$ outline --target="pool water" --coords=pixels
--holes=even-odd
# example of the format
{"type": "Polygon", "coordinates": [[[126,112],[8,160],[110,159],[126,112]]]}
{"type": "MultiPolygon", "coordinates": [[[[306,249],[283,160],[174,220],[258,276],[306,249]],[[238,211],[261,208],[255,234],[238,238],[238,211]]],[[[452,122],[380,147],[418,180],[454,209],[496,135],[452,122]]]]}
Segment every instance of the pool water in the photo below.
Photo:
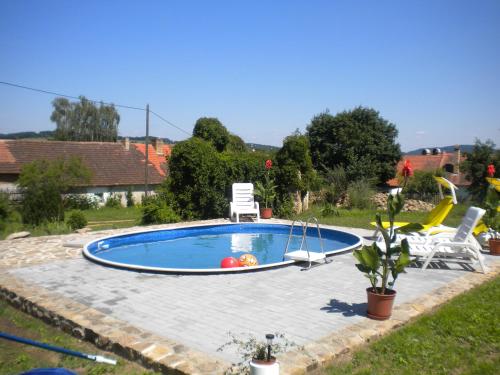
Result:
{"type": "MultiPolygon", "coordinates": [[[[98,240],[86,245],[85,255],[93,260],[110,265],[140,269],[194,271],[205,270],[219,270],[222,259],[229,257],[239,258],[241,255],[249,253],[257,258],[259,266],[282,264],[285,247],[289,236],[290,226],[286,225],[266,224],[228,224],[220,225],[203,226],[135,233],[111,237],[98,240]]],[[[358,244],[360,238],[349,233],[328,229],[321,229],[322,242],[324,251],[329,254],[344,251],[358,244]]],[[[321,251],[320,241],[316,228],[309,228],[307,232],[307,245],[310,251],[321,251]]],[[[299,249],[302,232],[301,227],[295,227],[289,246],[289,251],[299,249]]]]}

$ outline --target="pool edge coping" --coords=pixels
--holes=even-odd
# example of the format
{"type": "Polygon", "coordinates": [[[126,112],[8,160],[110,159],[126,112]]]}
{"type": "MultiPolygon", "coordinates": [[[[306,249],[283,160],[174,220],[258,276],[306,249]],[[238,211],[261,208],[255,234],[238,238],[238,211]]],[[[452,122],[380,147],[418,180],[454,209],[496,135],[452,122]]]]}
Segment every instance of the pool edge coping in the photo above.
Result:
{"type": "MultiPolygon", "coordinates": [[[[146,230],[136,230],[128,232],[113,234],[91,240],[84,244],[82,252],[83,257],[99,265],[109,267],[136,272],[154,273],[163,274],[198,275],[209,275],[258,272],[287,266],[301,262],[290,260],[251,267],[240,267],[224,269],[225,268],[201,269],[188,269],[164,268],[147,266],[133,265],[111,261],[97,257],[87,249],[90,244],[97,243],[112,238],[128,235],[173,230],[197,227],[236,225],[282,225],[289,226],[294,225],[283,221],[275,221],[264,223],[259,222],[255,223],[237,223],[233,222],[223,223],[205,223],[194,225],[192,223],[184,225],[164,228],[154,228],[146,230]]],[[[344,254],[358,248],[363,245],[363,238],[357,234],[351,233],[345,230],[334,228],[333,226],[320,224],[318,228],[344,233],[353,236],[359,240],[356,243],[336,251],[324,252],[327,257],[344,254]]]]}

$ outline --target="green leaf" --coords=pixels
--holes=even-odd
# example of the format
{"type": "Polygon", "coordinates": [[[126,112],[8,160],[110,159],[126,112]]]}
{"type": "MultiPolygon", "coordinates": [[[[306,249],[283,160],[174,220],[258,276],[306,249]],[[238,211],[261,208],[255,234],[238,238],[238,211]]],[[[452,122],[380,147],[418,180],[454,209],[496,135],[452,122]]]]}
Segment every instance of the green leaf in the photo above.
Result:
{"type": "MultiPolygon", "coordinates": [[[[355,250],[353,254],[360,263],[362,265],[374,272],[380,267],[380,258],[378,252],[379,251],[375,243],[370,246],[365,246],[360,250],[355,250]]],[[[365,270],[361,272],[366,272],[365,270]]]]}

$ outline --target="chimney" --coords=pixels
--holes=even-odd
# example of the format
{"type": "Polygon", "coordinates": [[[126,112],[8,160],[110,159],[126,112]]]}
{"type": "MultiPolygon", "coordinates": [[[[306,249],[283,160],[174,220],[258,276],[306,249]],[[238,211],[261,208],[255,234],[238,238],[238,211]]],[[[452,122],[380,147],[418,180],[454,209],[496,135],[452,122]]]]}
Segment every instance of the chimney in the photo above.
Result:
{"type": "Polygon", "coordinates": [[[160,138],[155,138],[152,143],[157,155],[162,155],[164,154],[163,149],[163,140],[160,138]]]}
{"type": "Polygon", "coordinates": [[[454,150],[456,154],[456,166],[455,170],[457,174],[460,174],[460,168],[461,154],[460,145],[455,145],[454,148],[454,150]]]}
{"type": "Polygon", "coordinates": [[[129,151],[130,147],[130,141],[129,137],[125,137],[122,141],[122,142],[124,146],[125,150],[129,151]]]}

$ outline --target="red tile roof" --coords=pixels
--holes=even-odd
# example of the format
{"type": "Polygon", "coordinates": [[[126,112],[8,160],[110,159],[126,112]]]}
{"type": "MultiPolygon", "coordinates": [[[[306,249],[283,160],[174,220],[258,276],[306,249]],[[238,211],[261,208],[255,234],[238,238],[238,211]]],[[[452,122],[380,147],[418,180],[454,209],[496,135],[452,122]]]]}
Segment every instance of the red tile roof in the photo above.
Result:
{"type": "MultiPolygon", "coordinates": [[[[397,174],[401,174],[405,160],[409,160],[413,169],[413,170],[432,171],[442,168],[446,165],[449,164],[456,166],[457,159],[457,154],[444,152],[436,155],[405,155],[398,163],[396,167],[397,174]]],[[[470,182],[465,179],[465,175],[462,173],[457,174],[455,173],[447,173],[446,178],[458,186],[470,185],[470,182]]],[[[386,182],[388,185],[394,187],[399,186],[398,178],[394,178],[386,182]]],[[[460,163],[464,161],[466,157],[462,156],[460,158],[460,163]]]]}
{"type": "MultiPolygon", "coordinates": [[[[148,144],[148,158],[150,162],[162,176],[166,176],[166,166],[167,160],[171,153],[172,149],[171,145],[163,145],[163,155],[159,155],[151,144],[148,144]]],[[[145,144],[137,144],[135,143],[130,145],[133,146],[145,157],[145,144]]]]}
{"type": "MultiPolygon", "coordinates": [[[[0,174],[19,174],[23,165],[32,161],[42,159],[52,160],[74,156],[80,157],[82,161],[92,172],[92,178],[88,186],[105,186],[138,185],[144,184],[145,172],[144,166],[145,160],[144,154],[131,144],[130,150],[126,150],[123,144],[107,142],[76,142],[17,140],[0,140],[0,174]]],[[[157,167],[154,157],[155,153],[151,152],[148,176],[149,184],[160,184],[166,176],[157,167]]]]}

